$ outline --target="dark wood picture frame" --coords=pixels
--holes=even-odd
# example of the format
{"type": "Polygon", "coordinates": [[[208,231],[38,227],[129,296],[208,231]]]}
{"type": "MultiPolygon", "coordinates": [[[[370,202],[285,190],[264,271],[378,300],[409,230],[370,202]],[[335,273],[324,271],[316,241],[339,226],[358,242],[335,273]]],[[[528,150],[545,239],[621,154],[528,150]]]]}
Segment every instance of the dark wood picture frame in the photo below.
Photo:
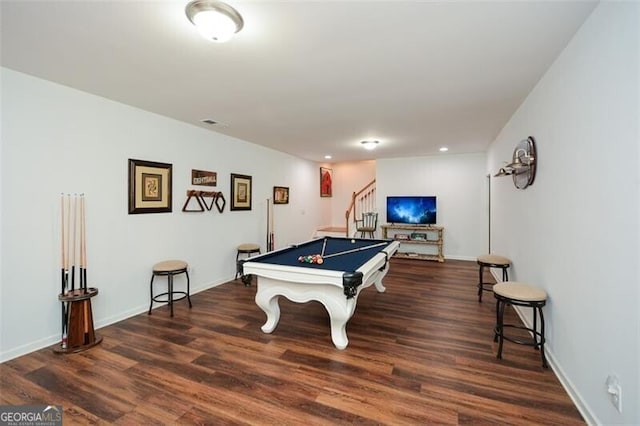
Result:
{"type": "Polygon", "coordinates": [[[289,202],[289,187],[275,186],[273,188],[273,204],[288,204],[289,202]]]}
{"type": "Polygon", "coordinates": [[[244,210],[251,210],[252,198],[252,177],[247,175],[235,174],[231,173],[231,200],[230,209],[231,211],[244,210]]]}
{"type": "Polygon", "coordinates": [[[156,213],[163,213],[172,212],[172,164],[133,159],[128,159],[128,214],[156,213]]]}
{"type": "Polygon", "coordinates": [[[332,169],[324,167],[320,167],[320,197],[332,197],[332,179],[333,181],[332,169]]]}

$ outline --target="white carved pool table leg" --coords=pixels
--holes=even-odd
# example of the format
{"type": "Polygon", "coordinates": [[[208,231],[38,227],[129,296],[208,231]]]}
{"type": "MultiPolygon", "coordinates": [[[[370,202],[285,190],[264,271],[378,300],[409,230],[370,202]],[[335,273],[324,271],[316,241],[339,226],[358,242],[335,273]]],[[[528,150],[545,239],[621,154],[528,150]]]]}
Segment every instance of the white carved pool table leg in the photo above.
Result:
{"type": "Polygon", "coordinates": [[[269,292],[258,292],[255,298],[256,304],[265,312],[267,319],[265,323],[261,328],[264,333],[271,333],[274,331],[278,324],[280,316],[279,299],[280,295],[269,292]]]}
{"type": "Polygon", "coordinates": [[[346,332],[346,325],[351,318],[355,309],[356,298],[346,300],[343,295],[341,299],[326,299],[320,302],[325,306],[330,318],[331,332],[332,341],[337,349],[344,350],[348,345],[349,341],[346,332]]]}

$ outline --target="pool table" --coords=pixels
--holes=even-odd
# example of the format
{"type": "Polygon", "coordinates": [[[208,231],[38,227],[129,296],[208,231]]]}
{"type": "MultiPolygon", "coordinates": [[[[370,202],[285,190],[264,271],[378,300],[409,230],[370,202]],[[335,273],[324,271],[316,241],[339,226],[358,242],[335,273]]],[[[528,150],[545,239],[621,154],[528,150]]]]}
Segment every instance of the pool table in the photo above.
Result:
{"type": "Polygon", "coordinates": [[[399,242],[390,240],[358,239],[323,237],[247,259],[239,265],[242,275],[256,275],[257,281],[256,304],[265,312],[267,319],[261,330],[266,333],[272,333],[278,324],[280,316],[279,297],[284,296],[293,302],[304,303],[315,300],[323,304],[329,314],[331,327],[331,338],[336,348],[345,349],[348,344],[345,326],[354,313],[358,296],[362,290],[374,284],[378,292],[385,292],[382,280],[388,271],[390,258],[398,250],[399,242]],[[300,257],[324,253],[322,264],[300,261],[300,257]]]}

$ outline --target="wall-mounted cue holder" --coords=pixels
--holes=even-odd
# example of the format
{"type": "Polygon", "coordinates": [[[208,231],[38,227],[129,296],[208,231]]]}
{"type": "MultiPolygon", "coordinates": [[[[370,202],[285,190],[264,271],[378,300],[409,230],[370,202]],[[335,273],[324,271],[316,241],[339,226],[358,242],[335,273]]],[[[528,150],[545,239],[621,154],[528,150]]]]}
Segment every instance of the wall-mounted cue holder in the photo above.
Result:
{"type": "Polygon", "coordinates": [[[226,201],[222,192],[194,190],[187,190],[186,192],[187,198],[182,209],[183,212],[203,212],[212,210],[214,204],[219,212],[222,213],[226,204],[226,201]],[[192,199],[196,200],[198,207],[194,209],[195,208],[189,208],[192,199]],[[211,198],[210,202],[206,202],[208,198],[211,198]]]}

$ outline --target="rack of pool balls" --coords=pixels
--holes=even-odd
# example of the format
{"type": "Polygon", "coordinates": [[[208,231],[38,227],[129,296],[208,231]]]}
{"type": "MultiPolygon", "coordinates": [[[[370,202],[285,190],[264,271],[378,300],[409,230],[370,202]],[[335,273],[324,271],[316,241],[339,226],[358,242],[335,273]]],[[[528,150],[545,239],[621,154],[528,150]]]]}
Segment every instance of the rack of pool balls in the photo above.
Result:
{"type": "Polygon", "coordinates": [[[323,257],[319,254],[313,254],[315,255],[300,256],[298,259],[299,262],[303,263],[318,264],[322,264],[323,262],[323,257]]]}

